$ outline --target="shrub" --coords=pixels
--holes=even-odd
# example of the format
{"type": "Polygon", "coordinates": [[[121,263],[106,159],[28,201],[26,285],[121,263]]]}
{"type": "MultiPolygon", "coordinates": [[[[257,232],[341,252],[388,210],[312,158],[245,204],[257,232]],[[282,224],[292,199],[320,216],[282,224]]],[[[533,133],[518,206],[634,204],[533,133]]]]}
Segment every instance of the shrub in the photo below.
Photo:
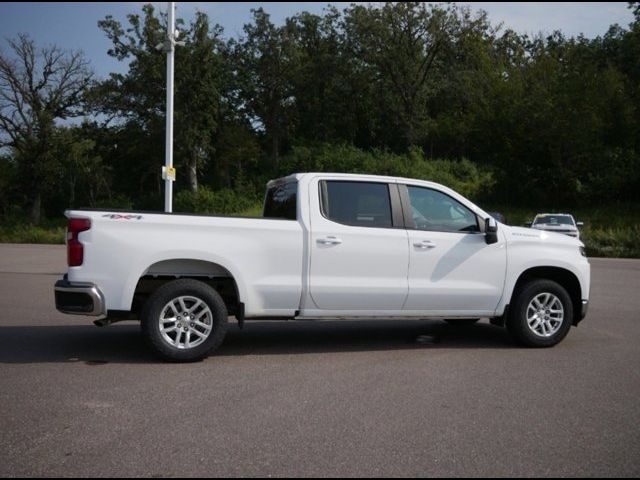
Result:
{"type": "Polygon", "coordinates": [[[178,193],[174,200],[174,211],[188,213],[219,214],[225,215],[238,214],[252,207],[253,203],[251,199],[237,193],[233,190],[229,189],[224,189],[216,191],[211,190],[207,187],[201,186],[195,193],[188,190],[184,190],[178,193]]]}
{"type": "Polygon", "coordinates": [[[588,256],[615,257],[627,257],[640,258],[640,225],[636,224],[628,227],[602,228],[585,228],[581,235],[581,239],[585,244],[588,256]]]}
{"type": "Polygon", "coordinates": [[[123,194],[119,194],[114,196],[110,199],[101,199],[95,202],[95,208],[110,209],[118,209],[133,210],[133,203],[130,198],[123,194]]]}
{"type": "Polygon", "coordinates": [[[17,225],[15,226],[6,226],[0,227],[0,243],[23,243],[46,244],[64,244],[65,238],[66,227],[56,226],[58,227],[42,227],[30,225],[17,225]]]}

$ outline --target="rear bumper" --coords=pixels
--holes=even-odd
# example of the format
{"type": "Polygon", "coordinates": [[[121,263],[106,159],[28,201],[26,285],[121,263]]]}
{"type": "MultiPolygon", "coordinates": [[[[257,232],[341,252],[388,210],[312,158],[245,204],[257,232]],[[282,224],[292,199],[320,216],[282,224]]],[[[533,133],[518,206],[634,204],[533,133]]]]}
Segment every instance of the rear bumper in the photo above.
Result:
{"type": "Polygon", "coordinates": [[[74,283],[68,281],[65,275],[65,278],[56,282],[54,288],[56,309],[62,313],[71,314],[94,316],[106,315],[106,309],[104,297],[102,293],[97,286],[91,283],[78,282],[74,283]]]}

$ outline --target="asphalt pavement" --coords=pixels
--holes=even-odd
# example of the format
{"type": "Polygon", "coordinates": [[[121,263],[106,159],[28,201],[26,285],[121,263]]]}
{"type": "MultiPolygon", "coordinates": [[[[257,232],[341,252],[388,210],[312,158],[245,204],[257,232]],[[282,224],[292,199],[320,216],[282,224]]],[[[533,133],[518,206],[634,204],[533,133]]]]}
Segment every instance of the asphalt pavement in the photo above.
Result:
{"type": "Polygon", "coordinates": [[[89,318],[63,315],[54,310],[53,285],[66,269],[64,246],[0,245],[0,476],[529,476],[640,476],[640,260],[593,259],[591,304],[588,316],[560,345],[550,349],[517,348],[502,329],[485,321],[467,328],[438,321],[352,321],[248,322],[243,331],[232,325],[223,346],[209,358],[196,364],[169,364],[158,361],[144,345],[137,322],[126,322],[98,329],[89,318]]]}

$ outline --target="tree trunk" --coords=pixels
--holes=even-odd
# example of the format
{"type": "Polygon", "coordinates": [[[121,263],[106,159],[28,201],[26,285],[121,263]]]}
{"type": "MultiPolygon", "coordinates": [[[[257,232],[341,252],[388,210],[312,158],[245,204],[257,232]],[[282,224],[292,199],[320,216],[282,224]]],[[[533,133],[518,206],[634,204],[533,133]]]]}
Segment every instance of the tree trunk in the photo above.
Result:
{"type": "Polygon", "coordinates": [[[76,206],[75,203],[75,194],[76,180],[75,176],[71,176],[70,182],[70,186],[69,207],[73,208],[76,206]]]}
{"type": "Polygon", "coordinates": [[[190,160],[188,167],[188,177],[189,185],[191,192],[196,193],[198,189],[197,168],[197,160],[195,157],[190,160]]]}
{"type": "Polygon", "coordinates": [[[223,162],[223,177],[224,183],[227,188],[231,188],[232,184],[231,177],[231,169],[230,162],[226,156],[223,162]]]}
{"type": "Polygon", "coordinates": [[[273,131],[272,132],[272,160],[274,169],[277,170],[279,166],[279,138],[277,132],[273,131]]]}
{"type": "Polygon", "coordinates": [[[38,191],[33,199],[30,216],[31,222],[32,224],[37,225],[40,223],[41,217],[41,193],[38,191]]]}

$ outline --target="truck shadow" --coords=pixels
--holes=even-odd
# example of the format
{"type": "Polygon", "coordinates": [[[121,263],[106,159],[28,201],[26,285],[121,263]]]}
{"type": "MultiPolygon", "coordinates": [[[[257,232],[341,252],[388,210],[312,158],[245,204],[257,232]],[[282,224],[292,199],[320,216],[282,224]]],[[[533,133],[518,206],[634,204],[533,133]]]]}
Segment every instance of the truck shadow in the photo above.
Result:
{"type": "MultiPolygon", "coordinates": [[[[232,322],[223,345],[211,356],[210,361],[219,356],[280,355],[344,352],[358,352],[415,349],[473,349],[482,348],[493,349],[516,348],[503,329],[484,322],[470,326],[450,325],[442,321],[428,320],[360,320],[356,321],[270,321],[248,322],[242,331],[232,322]]],[[[0,327],[0,364],[47,363],[70,363],[77,362],[95,365],[110,363],[161,363],[145,344],[138,324],[122,323],[101,329],[91,326],[12,326],[0,327]]]]}

